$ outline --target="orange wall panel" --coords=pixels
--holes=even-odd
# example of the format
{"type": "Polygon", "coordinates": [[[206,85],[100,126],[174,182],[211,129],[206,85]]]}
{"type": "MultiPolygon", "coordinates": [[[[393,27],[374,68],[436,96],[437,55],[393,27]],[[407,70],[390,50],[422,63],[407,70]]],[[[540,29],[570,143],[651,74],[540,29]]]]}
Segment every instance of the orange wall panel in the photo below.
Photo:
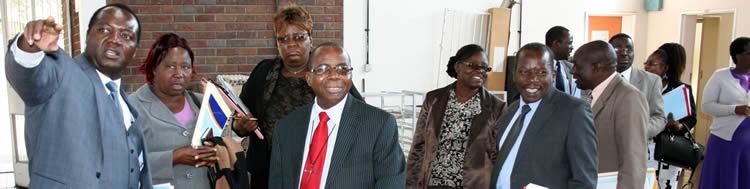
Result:
{"type": "Polygon", "coordinates": [[[588,41],[591,41],[592,31],[599,30],[605,30],[609,32],[609,39],[616,34],[621,33],[622,25],[622,17],[618,16],[589,16],[589,24],[588,37],[588,41]]]}

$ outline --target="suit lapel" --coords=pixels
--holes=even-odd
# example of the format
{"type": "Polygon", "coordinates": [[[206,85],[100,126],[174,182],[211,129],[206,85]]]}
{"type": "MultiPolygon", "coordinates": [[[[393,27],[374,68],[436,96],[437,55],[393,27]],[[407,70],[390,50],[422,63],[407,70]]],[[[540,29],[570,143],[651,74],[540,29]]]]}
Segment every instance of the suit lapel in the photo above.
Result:
{"type": "Polygon", "coordinates": [[[455,81],[454,83],[445,87],[440,90],[440,93],[436,94],[437,98],[436,99],[436,103],[432,105],[433,108],[430,120],[435,121],[435,124],[431,124],[436,127],[431,130],[435,131],[432,133],[434,138],[438,141],[440,140],[440,133],[443,120],[445,115],[445,111],[449,97],[449,91],[455,87],[455,81]]]}
{"type": "Polygon", "coordinates": [[[597,99],[592,109],[592,113],[594,118],[597,117],[597,116],[604,107],[604,105],[613,94],[616,87],[618,85],[623,81],[620,77],[616,76],[615,76],[606,87],[602,93],[597,99]]]}
{"type": "MultiPolygon", "coordinates": [[[[519,100],[517,100],[512,103],[503,111],[500,122],[500,128],[498,132],[498,137],[496,139],[501,140],[504,133],[507,128],[510,127],[510,122],[514,115],[518,109],[520,102],[518,101],[520,101],[522,97],[519,97],[519,100]]],[[[494,163],[491,180],[493,181],[491,183],[494,187],[497,182],[497,178],[499,174],[500,169],[502,165],[498,165],[497,161],[500,159],[496,159],[494,163]]],[[[499,150],[499,146],[492,146],[492,148],[498,148],[499,150]]],[[[556,89],[552,89],[550,90],[554,90],[556,89]]],[[[500,144],[499,142],[498,140],[498,144],[500,144]]]]}
{"type": "Polygon", "coordinates": [[[548,118],[552,117],[553,113],[555,112],[554,105],[556,102],[558,95],[561,95],[562,92],[556,90],[550,89],[547,94],[542,100],[536,110],[534,114],[533,114],[523,138],[522,143],[519,148],[524,147],[523,143],[530,141],[534,140],[529,138],[531,138],[545,126],[548,118]]]}
{"type": "MultiPolygon", "coordinates": [[[[477,120],[488,120],[487,118],[491,113],[492,112],[488,112],[490,104],[484,100],[480,100],[480,104],[482,112],[478,115],[472,118],[472,121],[469,132],[469,139],[475,139],[480,133],[484,131],[481,127],[482,127],[486,125],[482,122],[477,120]]],[[[479,99],[486,99],[486,95],[490,95],[483,87],[477,92],[480,93],[479,99]]],[[[473,141],[474,140],[467,140],[467,146],[471,146],[473,141]]]]}
{"type": "MultiPolygon", "coordinates": [[[[331,163],[329,167],[328,178],[332,180],[338,172],[346,162],[349,153],[358,136],[357,128],[358,124],[356,120],[360,120],[361,114],[358,102],[349,96],[345,104],[339,126],[334,149],[331,159],[331,163]]],[[[330,188],[330,180],[326,182],[326,188],[330,188]]]]}
{"type": "Polygon", "coordinates": [[[646,77],[642,77],[642,74],[644,73],[639,73],[642,71],[634,67],[632,67],[630,79],[630,82],[628,82],[634,86],[641,86],[642,79],[646,77]]]}
{"type": "Polygon", "coordinates": [[[294,180],[298,185],[301,178],[299,173],[300,173],[303,161],[305,157],[303,157],[308,128],[310,124],[310,116],[312,108],[311,104],[301,107],[303,111],[296,116],[292,125],[289,137],[284,139],[285,141],[289,143],[291,147],[289,150],[289,156],[293,163],[292,166],[292,170],[291,174],[293,174],[294,180]]]}
{"type": "MultiPolygon", "coordinates": [[[[112,126],[107,124],[107,120],[105,117],[108,113],[102,111],[106,109],[105,104],[107,104],[109,99],[107,95],[100,79],[94,67],[90,65],[83,53],[75,58],[76,63],[86,75],[90,81],[94,92],[94,103],[96,103],[97,110],[95,111],[96,115],[91,115],[98,117],[98,121],[99,125],[93,128],[99,129],[99,133],[101,138],[102,143],[107,143],[107,141],[104,132],[105,132],[103,127],[112,126]]],[[[99,165],[103,164],[104,155],[105,154],[101,153],[99,165]]],[[[99,152],[105,152],[104,146],[108,146],[108,144],[101,144],[102,149],[99,152]]],[[[110,107],[114,111],[113,106],[110,107]]]]}
{"type": "MultiPolygon", "coordinates": [[[[139,94],[137,98],[147,103],[148,110],[153,117],[172,126],[181,128],[186,129],[179,122],[167,107],[161,101],[153,92],[150,84],[146,84],[145,86],[138,90],[139,94]]],[[[189,103],[185,105],[191,105],[189,103]]],[[[198,112],[196,112],[196,118],[198,112]]]]}

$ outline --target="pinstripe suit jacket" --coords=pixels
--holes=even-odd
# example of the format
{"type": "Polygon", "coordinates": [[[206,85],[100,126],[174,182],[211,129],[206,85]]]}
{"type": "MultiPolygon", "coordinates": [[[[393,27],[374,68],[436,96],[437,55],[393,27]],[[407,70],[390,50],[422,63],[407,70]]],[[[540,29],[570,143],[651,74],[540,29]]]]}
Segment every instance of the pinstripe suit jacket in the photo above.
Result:
{"type": "MultiPolygon", "coordinates": [[[[405,188],[406,171],[404,154],[398,142],[398,133],[395,118],[388,113],[354,98],[347,98],[342,117],[332,157],[325,188],[405,188]]],[[[305,146],[306,133],[313,104],[309,104],[289,114],[277,123],[273,138],[269,182],[269,188],[282,188],[287,189],[298,188],[300,179],[299,174],[304,159],[303,155],[305,146]]]]}

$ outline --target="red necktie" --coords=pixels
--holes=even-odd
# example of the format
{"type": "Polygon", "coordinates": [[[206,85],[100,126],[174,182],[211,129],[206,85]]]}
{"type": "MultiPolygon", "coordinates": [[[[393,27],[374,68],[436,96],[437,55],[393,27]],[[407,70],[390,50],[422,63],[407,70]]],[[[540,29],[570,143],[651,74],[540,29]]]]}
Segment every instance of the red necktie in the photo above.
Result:
{"type": "Polygon", "coordinates": [[[311,142],[303,171],[302,180],[300,184],[300,189],[316,189],[320,188],[321,177],[323,168],[325,163],[325,156],[327,147],[328,131],[327,123],[329,119],[328,115],[324,112],[320,112],[319,117],[320,117],[320,121],[315,131],[311,142]]]}

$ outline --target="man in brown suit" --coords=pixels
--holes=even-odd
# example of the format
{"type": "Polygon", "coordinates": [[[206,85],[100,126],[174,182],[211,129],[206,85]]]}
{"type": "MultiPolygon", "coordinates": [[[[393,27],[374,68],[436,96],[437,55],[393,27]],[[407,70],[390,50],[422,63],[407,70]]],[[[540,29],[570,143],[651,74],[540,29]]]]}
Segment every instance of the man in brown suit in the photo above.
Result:
{"type": "Polygon", "coordinates": [[[603,41],[593,41],[582,46],[575,53],[574,65],[571,72],[579,88],[585,90],[591,90],[590,95],[582,96],[591,102],[598,140],[599,164],[598,173],[618,171],[617,188],[642,188],[645,182],[646,166],[646,124],[649,118],[646,97],[637,89],[620,78],[615,71],[617,58],[612,46],[603,41]]]}

